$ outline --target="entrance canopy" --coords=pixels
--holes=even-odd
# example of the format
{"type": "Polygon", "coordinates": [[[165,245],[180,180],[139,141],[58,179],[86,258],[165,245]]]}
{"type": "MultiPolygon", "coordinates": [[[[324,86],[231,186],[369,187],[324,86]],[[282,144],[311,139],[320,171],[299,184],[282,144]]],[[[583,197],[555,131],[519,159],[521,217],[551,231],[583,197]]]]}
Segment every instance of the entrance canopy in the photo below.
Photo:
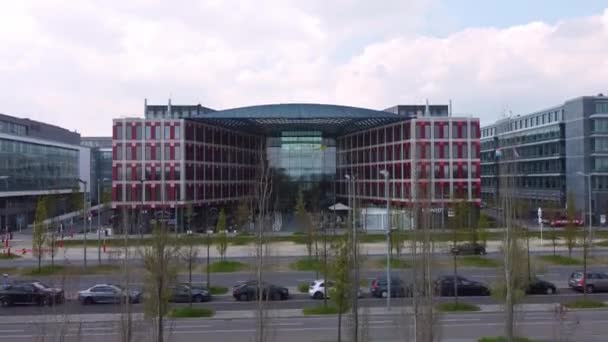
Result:
{"type": "Polygon", "coordinates": [[[339,202],[329,207],[328,209],[334,211],[346,211],[350,210],[350,207],[347,206],[339,202]]]}

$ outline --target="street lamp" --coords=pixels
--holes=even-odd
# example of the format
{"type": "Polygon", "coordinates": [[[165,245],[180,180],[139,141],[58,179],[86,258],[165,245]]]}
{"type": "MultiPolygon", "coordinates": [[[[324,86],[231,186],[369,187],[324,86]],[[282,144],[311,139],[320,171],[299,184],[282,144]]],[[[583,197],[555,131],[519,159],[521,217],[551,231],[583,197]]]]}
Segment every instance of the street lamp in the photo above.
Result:
{"type": "Polygon", "coordinates": [[[358,339],[358,332],[356,327],[358,327],[358,299],[359,285],[357,251],[357,239],[356,216],[356,207],[355,203],[356,199],[356,189],[355,176],[353,175],[345,174],[345,178],[352,186],[352,190],[349,190],[352,200],[351,204],[352,224],[352,248],[353,258],[354,276],[354,280],[352,284],[353,290],[353,299],[352,308],[353,312],[354,324],[355,329],[353,338],[356,342],[358,339]]]}
{"type": "Polygon", "coordinates": [[[101,217],[103,206],[101,202],[101,188],[100,183],[103,182],[109,181],[111,179],[105,178],[99,179],[98,177],[97,182],[97,195],[98,203],[97,201],[98,209],[98,227],[97,231],[98,243],[98,263],[101,264],[101,217]]]}
{"type": "Polygon", "coordinates": [[[139,226],[140,240],[143,240],[143,234],[142,230],[143,226],[143,213],[144,209],[145,193],[145,179],[140,179],[141,189],[142,192],[141,197],[141,207],[139,215],[140,219],[139,226]]]}
{"type": "Polygon", "coordinates": [[[584,173],[579,171],[576,175],[582,176],[587,178],[587,182],[588,202],[588,232],[591,237],[592,235],[592,202],[591,181],[591,174],[584,173]]]}
{"type": "MultiPolygon", "coordinates": [[[[583,253],[584,263],[583,268],[583,292],[586,297],[587,291],[587,249],[588,239],[592,242],[592,201],[591,196],[592,198],[591,189],[591,173],[587,174],[580,171],[576,174],[587,178],[588,188],[588,202],[589,214],[588,231],[587,236],[584,240],[583,247],[584,248],[583,253]]],[[[569,221],[571,218],[568,218],[569,221]]]]}
{"type": "Polygon", "coordinates": [[[381,170],[380,173],[385,179],[385,190],[386,210],[387,222],[386,227],[387,231],[386,232],[387,236],[386,240],[387,242],[387,256],[386,267],[387,287],[387,291],[386,306],[387,310],[390,310],[391,306],[390,300],[391,296],[391,282],[390,267],[391,255],[390,236],[391,232],[390,205],[389,182],[390,174],[388,170],[381,170]]]}
{"type": "MultiPolygon", "coordinates": [[[[5,206],[4,210],[5,222],[6,238],[8,239],[9,232],[8,231],[8,196],[6,200],[5,198],[5,206]]],[[[6,190],[8,193],[8,180],[10,177],[11,176],[3,175],[1,177],[0,175],[0,180],[5,180],[6,190]]],[[[1,226],[0,228],[1,230],[1,226]]]]}
{"type": "Polygon", "coordinates": [[[86,199],[87,187],[87,181],[85,181],[79,178],[78,182],[84,185],[83,192],[83,221],[84,235],[83,239],[84,247],[84,255],[83,253],[84,259],[84,269],[86,269],[87,265],[87,203],[86,199]]]}

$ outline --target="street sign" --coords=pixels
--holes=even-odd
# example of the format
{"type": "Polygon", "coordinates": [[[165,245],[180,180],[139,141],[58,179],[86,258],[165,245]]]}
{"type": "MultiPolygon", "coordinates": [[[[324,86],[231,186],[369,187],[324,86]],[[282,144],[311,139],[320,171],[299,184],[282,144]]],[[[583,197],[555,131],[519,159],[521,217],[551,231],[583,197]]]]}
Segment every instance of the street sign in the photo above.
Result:
{"type": "Polygon", "coordinates": [[[452,208],[448,208],[448,215],[446,216],[451,217],[455,217],[455,213],[453,209],[452,208]]]}

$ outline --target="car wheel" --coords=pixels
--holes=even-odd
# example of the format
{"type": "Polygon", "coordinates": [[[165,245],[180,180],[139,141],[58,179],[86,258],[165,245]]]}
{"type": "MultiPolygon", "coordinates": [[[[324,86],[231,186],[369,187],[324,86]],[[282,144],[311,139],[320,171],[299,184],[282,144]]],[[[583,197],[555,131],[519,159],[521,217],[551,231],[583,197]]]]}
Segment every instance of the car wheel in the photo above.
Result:
{"type": "Polygon", "coordinates": [[[245,293],[243,293],[239,295],[239,301],[247,301],[249,300],[249,296],[245,293]]]}
{"type": "Polygon", "coordinates": [[[381,294],[381,298],[387,298],[388,293],[386,292],[388,291],[382,291],[381,294]]]}
{"type": "Polygon", "coordinates": [[[318,299],[316,300],[323,299],[323,293],[319,292],[317,292],[313,295],[313,299],[318,299]]]}
{"type": "Polygon", "coordinates": [[[2,306],[3,307],[10,307],[12,303],[11,302],[8,298],[3,298],[0,302],[0,303],[2,306]]]}
{"type": "Polygon", "coordinates": [[[52,305],[51,302],[51,300],[47,297],[45,297],[41,299],[39,304],[42,306],[48,306],[52,305]]]}
{"type": "Polygon", "coordinates": [[[587,285],[586,288],[587,291],[585,292],[589,293],[593,293],[594,291],[594,286],[592,285],[587,285]]]}
{"type": "Polygon", "coordinates": [[[193,297],[193,302],[197,303],[201,303],[203,300],[202,296],[198,295],[197,295],[193,297]]]}
{"type": "Polygon", "coordinates": [[[85,305],[89,305],[93,304],[93,299],[91,297],[87,297],[86,299],[85,297],[84,303],[85,305]]]}
{"type": "Polygon", "coordinates": [[[547,288],[545,293],[548,295],[551,295],[555,293],[555,289],[551,287],[549,287],[547,288]]]}

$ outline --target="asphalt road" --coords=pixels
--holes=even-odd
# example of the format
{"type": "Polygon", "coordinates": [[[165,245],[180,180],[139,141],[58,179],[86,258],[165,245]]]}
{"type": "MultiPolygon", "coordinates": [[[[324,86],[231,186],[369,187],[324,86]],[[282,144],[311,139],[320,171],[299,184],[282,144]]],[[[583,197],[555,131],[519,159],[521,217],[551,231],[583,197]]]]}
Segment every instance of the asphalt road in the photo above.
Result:
{"type": "MultiPolygon", "coordinates": [[[[608,317],[593,311],[569,312],[561,319],[557,319],[552,312],[531,312],[519,314],[517,318],[517,334],[539,341],[579,341],[594,342],[605,341],[608,334],[608,317]]],[[[14,342],[29,341],[48,341],[63,341],[112,342],[120,340],[120,322],[62,323],[46,323],[42,319],[39,323],[5,324],[0,321],[0,341],[14,342]]],[[[167,341],[198,342],[253,341],[256,331],[255,319],[190,319],[178,321],[166,321],[167,341]]],[[[434,330],[440,341],[455,342],[474,341],[483,336],[493,336],[500,335],[504,328],[504,315],[500,313],[441,314],[436,321],[434,330]]],[[[337,317],[267,318],[266,325],[268,340],[296,342],[317,342],[336,341],[337,329],[337,317]]],[[[368,341],[406,341],[411,339],[412,331],[411,317],[397,312],[393,315],[361,315],[361,333],[368,336],[368,341]]],[[[151,323],[142,321],[134,322],[135,341],[151,340],[151,323]]],[[[349,336],[347,315],[343,323],[343,336],[349,336]]]]}

